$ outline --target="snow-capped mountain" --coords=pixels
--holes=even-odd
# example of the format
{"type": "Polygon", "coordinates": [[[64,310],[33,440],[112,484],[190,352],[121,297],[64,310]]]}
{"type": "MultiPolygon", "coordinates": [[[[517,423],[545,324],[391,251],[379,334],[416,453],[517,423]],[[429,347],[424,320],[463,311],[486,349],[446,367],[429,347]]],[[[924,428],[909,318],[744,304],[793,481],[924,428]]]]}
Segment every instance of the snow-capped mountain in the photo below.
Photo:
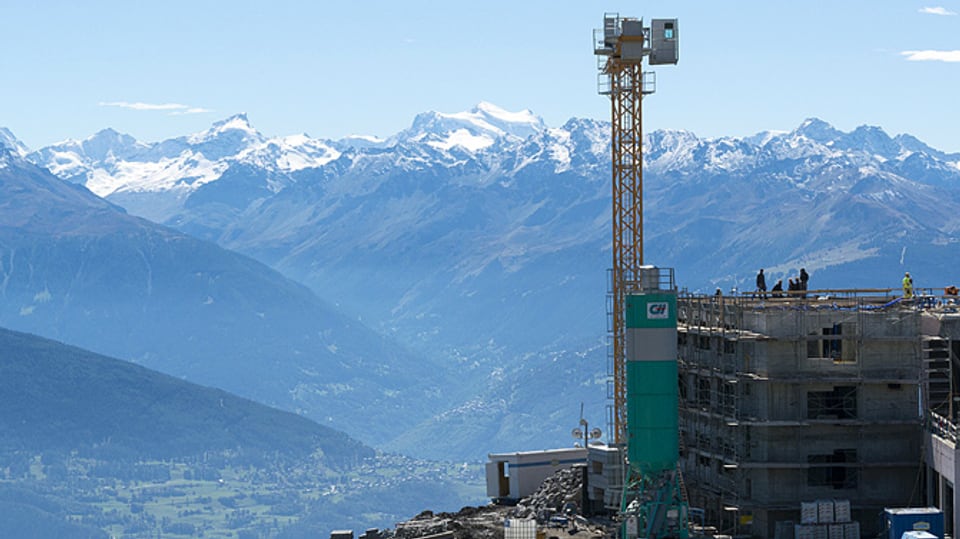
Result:
{"type": "Polygon", "coordinates": [[[245,165],[266,171],[257,187],[266,193],[277,193],[290,180],[285,174],[305,168],[316,168],[340,156],[340,152],[325,142],[302,135],[287,136],[268,139],[252,128],[245,114],[238,114],[217,122],[203,132],[153,143],[143,143],[109,128],[81,141],[70,140],[43,148],[31,154],[29,158],[62,178],[85,186],[99,196],[112,199],[132,213],[160,222],[167,220],[186,203],[187,198],[205,185],[229,174],[231,167],[245,165]]]}
{"type": "Polygon", "coordinates": [[[25,156],[28,152],[27,147],[20,141],[7,129],[3,127],[0,127],[0,150],[7,150],[19,156],[25,156]]]}
{"type": "MultiPolygon", "coordinates": [[[[433,436],[455,445],[469,438],[486,452],[564,443],[568,425],[558,413],[568,403],[571,418],[581,400],[595,417],[603,417],[606,269],[610,264],[610,178],[609,123],[576,118],[559,127],[549,127],[528,111],[513,114],[483,102],[470,112],[419,114],[410,127],[387,140],[320,141],[303,135],[273,140],[257,135],[243,116],[226,119],[201,135],[150,144],[137,156],[120,147],[112,151],[114,162],[75,150],[77,161],[87,165],[84,181],[127,210],[251,256],[310,286],[320,295],[418,351],[454,363],[470,391],[393,446],[407,450],[425,437],[455,430],[461,437],[433,436]],[[204,148],[234,128],[238,133],[227,142],[204,148]],[[551,417],[553,426],[544,437],[543,417],[551,417]]],[[[891,137],[875,126],[845,132],[812,118],[791,131],[768,131],[744,138],[703,139],[688,131],[656,131],[645,136],[645,259],[676,268],[680,285],[695,290],[749,288],[758,267],[765,267],[770,282],[805,268],[813,275],[810,287],[853,288],[895,286],[907,266],[921,287],[960,283],[954,260],[960,217],[960,155],[936,151],[910,135],[891,137]]],[[[54,170],[45,148],[28,156],[54,170]]],[[[436,454],[457,455],[457,447],[434,445],[436,454]]]]}
{"type": "Polygon", "coordinates": [[[268,139],[261,143],[246,148],[236,155],[237,162],[246,163],[266,169],[271,169],[286,172],[293,172],[308,168],[317,168],[339,157],[342,153],[322,141],[311,138],[305,134],[268,139]]]}
{"type": "MultiPolygon", "coordinates": [[[[342,150],[380,148],[400,143],[417,144],[439,150],[459,149],[474,152],[490,146],[500,139],[519,141],[546,129],[541,119],[527,111],[509,112],[488,103],[481,103],[469,112],[450,114],[431,112],[418,115],[410,128],[385,141],[369,137],[351,137],[335,143],[312,138],[305,134],[266,139],[251,126],[245,114],[239,114],[215,123],[206,131],[157,143],[143,143],[111,129],[106,129],[82,141],[70,140],[43,148],[31,154],[31,160],[47,168],[56,175],[84,185],[100,196],[109,197],[117,193],[133,193],[178,191],[187,194],[220,177],[232,164],[241,163],[279,173],[289,173],[308,168],[318,168],[340,157],[342,150]]],[[[281,183],[268,186],[275,193],[286,186],[281,183]]],[[[19,142],[7,132],[11,141],[19,142]]],[[[27,149],[20,143],[22,154],[27,149]]]]}
{"type": "Polygon", "coordinates": [[[543,121],[528,110],[517,112],[509,112],[488,102],[481,102],[470,111],[455,113],[428,112],[417,115],[411,127],[392,138],[391,142],[422,143],[441,150],[447,150],[456,146],[472,151],[478,151],[489,147],[502,137],[515,141],[524,139],[545,129],[543,121]]]}

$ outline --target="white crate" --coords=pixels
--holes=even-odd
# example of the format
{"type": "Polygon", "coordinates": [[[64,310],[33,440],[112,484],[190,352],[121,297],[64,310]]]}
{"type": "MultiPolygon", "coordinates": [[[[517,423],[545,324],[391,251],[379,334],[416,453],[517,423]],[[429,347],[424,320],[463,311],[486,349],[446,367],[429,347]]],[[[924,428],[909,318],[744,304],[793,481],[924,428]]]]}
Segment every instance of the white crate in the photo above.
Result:
{"type": "Polygon", "coordinates": [[[817,514],[818,516],[817,504],[816,502],[801,502],[801,524],[814,524],[818,522],[817,514]]]}
{"type": "Polygon", "coordinates": [[[834,502],[834,515],[836,523],[847,523],[851,521],[851,515],[850,500],[835,499],[834,502]]]}
{"type": "Polygon", "coordinates": [[[536,520],[518,519],[505,519],[504,524],[504,535],[505,539],[536,539],[537,524],[536,520]]]}
{"type": "Polygon", "coordinates": [[[794,535],[795,539],[815,539],[814,527],[815,529],[816,525],[812,524],[798,524],[794,526],[794,535]]]}
{"type": "Polygon", "coordinates": [[[834,513],[834,505],[833,500],[817,500],[818,512],[818,522],[822,524],[829,524],[835,522],[834,513]]]}
{"type": "Polygon", "coordinates": [[[844,528],[842,524],[828,524],[828,539],[844,539],[844,528]]]}
{"type": "Polygon", "coordinates": [[[844,528],[844,539],[860,539],[860,525],[858,521],[846,522],[848,523],[843,524],[844,528]]]}

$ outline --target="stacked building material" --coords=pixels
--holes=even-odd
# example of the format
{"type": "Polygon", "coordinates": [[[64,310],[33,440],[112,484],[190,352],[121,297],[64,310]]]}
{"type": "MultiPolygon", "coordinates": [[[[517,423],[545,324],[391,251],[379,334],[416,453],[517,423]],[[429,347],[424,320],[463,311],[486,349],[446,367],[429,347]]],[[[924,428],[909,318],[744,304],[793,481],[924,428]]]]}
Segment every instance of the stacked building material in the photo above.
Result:
{"type": "Polygon", "coordinates": [[[801,523],[794,526],[794,539],[860,539],[860,527],[859,522],[851,520],[850,500],[817,500],[813,502],[801,502],[801,523]]]}

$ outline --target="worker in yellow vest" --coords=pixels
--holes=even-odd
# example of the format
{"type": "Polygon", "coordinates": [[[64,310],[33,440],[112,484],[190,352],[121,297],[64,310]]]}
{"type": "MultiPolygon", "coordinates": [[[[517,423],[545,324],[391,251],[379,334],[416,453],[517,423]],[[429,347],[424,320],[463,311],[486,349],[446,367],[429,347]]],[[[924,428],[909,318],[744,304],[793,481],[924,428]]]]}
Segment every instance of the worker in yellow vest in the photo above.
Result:
{"type": "Polygon", "coordinates": [[[913,281],[911,276],[909,272],[905,272],[905,275],[902,282],[903,292],[903,297],[906,299],[911,299],[913,296],[913,281]]]}

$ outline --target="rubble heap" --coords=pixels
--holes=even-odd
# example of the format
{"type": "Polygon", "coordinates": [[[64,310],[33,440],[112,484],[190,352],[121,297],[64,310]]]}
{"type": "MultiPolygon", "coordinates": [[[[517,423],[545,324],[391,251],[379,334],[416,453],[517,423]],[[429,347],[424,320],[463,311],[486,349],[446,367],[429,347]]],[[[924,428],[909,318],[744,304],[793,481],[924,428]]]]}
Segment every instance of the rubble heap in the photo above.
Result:
{"type": "Polygon", "coordinates": [[[465,507],[456,513],[434,513],[430,511],[424,511],[412,519],[398,524],[390,537],[397,539],[411,539],[429,536],[446,532],[453,532],[455,539],[504,539],[503,522],[511,508],[493,505],[482,507],[465,507]]]}
{"type": "Polygon", "coordinates": [[[582,472],[578,469],[564,469],[547,478],[536,492],[521,500],[513,507],[492,504],[481,507],[465,507],[456,513],[436,513],[425,511],[408,521],[399,523],[393,531],[387,531],[384,537],[388,539],[412,539],[452,532],[454,539],[504,539],[504,520],[508,518],[523,519],[536,519],[547,537],[561,539],[577,537],[590,538],[616,536],[617,525],[607,518],[586,518],[580,515],[580,500],[582,484],[582,472]]]}
{"type": "Polygon", "coordinates": [[[582,472],[576,468],[566,468],[559,471],[544,480],[536,492],[521,500],[511,512],[510,516],[514,518],[536,518],[540,520],[547,518],[553,513],[565,513],[565,509],[572,508],[575,513],[580,513],[580,506],[582,483],[582,472]]]}

